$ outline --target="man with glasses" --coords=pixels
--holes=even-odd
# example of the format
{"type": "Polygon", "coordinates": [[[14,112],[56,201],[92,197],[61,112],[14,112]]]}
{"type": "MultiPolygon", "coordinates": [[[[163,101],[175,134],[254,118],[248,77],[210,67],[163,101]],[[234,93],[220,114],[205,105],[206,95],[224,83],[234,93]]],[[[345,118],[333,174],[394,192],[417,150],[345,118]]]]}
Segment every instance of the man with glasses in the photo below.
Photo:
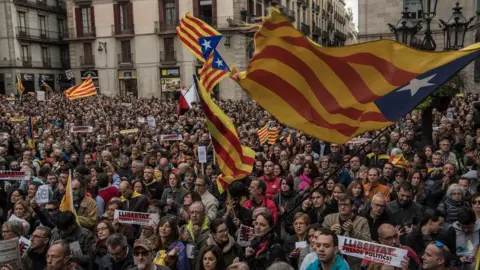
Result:
{"type": "Polygon", "coordinates": [[[47,264],[46,257],[49,243],[51,235],[51,229],[43,226],[39,226],[32,234],[30,239],[31,243],[29,249],[23,255],[21,259],[23,267],[23,269],[36,270],[43,270],[47,264]]]}
{"type": "Polygon", "coordinates": [[[380,193],[376,193],[373,197],[369,205],[366,206],[363,216],[367,219],[369,225],[371,237],[372,241],[378,241],[378,229],[383,223],[387,223],[389,220],[389,216],[385,209],[386,209],[387,201],[384,195],[380,193]]]}
{"type": "Polygon", "coordinates": [[[219,204],[218,200],[209,192],[206,180],[204,176],[198,176],[195,182],[195,191],[199,193],[201,196],[202,203],[205,205],[206,210],[206,214],[210,220],[216,219],[218,210],[219,204]]]}
{"type": "Polygon", "coordinates": [[[135,267],[132,249],[128,245],[126,237],[121,234],[117,233],[109,236],[106,243],[108,252],[109,253],[102,258],[99,263],[99,270],[123,270],[135,267]]]}
{"type": "Polygon", "coordinates": [[[130,270],[168,270],[169,268],[165,266],[156,265],[153,263],[155,256],[155,244],[150,241],[151,240],[145,239],[138,239],[135,243],[133,249],[133,256],[136,267],[127,269],[130,270]]]}
{"type": "Polygon", "coordinates": [[[38,205],[35,198],[34,198],[30,201],[30,205],[40,221],[41,224],[52,229],[56,227],[58,219],[59,207],[59,202],[57,201],[50,201],[46,204],[44,209],[41,209],[38,205]]]}
{"type": "Polygon", "coordinates": [[[471,208],[461,207],[458,211],[457,219],[448,230],[446,234],[446,238],[453,243],[456,248],[456,253],[458,260],[462,265],[462,269],[469,270],[473,270],[475,265],[475,256],[477,245],[480,240],[480,221],[477,221],[475,213],[471,208]]]}
{"type": "Polygon", "coordinates": [[[446,269],[445,267],[448,263],[450,255],[449,250],[442,242],[436,241],[429,244],[426,248],[423,256],[422,257],[423,264],[422,265],[424,270],[441,270],[446,269]]]}

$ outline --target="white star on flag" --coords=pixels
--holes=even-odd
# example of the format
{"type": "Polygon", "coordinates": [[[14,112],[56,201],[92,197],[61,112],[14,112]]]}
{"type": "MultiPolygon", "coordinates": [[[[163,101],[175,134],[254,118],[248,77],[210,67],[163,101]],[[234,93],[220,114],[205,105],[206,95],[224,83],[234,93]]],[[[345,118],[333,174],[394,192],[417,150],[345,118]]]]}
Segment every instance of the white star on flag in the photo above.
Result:
{"type": "Polygon", "coordinates": [[[215,62],[218,67],[222,67],[223,65],[223,61],[221,59],[217,59],[215,62]]]}
{"type": "Polygon", "coordinates": [[[411,80],[409,84],[398,90],[398,92],[402,91],[406,91],[410,90],[412,98],[421,88],[422,88],[430,86],[435,85],[435,84],[429,82],[430,80],[434,78],[437,74],[434,74],[430,76],[420,80],[415,78],[412,80],[411,80]]]}
{"type": "Polygon", "coordinates": [[[202,45],[206,51],[208,48],[211,48],[211,44],[210,46],[211,41],[208,41],[205,39],[203,44],[202,45]]]}

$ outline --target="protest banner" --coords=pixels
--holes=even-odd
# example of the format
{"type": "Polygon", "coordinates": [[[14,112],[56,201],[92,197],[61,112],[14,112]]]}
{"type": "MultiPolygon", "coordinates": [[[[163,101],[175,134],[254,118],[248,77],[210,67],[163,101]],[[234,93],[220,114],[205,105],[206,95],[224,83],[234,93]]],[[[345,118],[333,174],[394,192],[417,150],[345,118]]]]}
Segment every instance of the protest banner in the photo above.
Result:
{"type": "Polygon", "coordinates": [[[120,134],[129,134],[136,133],[140,130],[137,128],[133,129],[122,130],[121,129],[120,134]]]}
{"type": "Polygon", "coordinates": [[[122,103],[121,105],[125,107],[131,107],[131,103],[122,103]]]}
{"type": "Polygon", "coordinates": [[[24,117],[13,117],[9,118],[9,121],[13,123],[24,122],[26,121],[26,118],[24,117]]]}
{"type": "Polygon", "coordinates": [[[159,221],[159,215],[155,213],[147,213],[128,211],[119,210],[117,209],[114,213],[114,220],[124,224],[143,225],[156,227],[159,221]]]}
{"type": "Polygon", "coordinates": [[[147,118],[147,122],[148,126],[150,129],[154,129],[156,126],[156,121],[154,117],[152,116],[148,116],[147,118]]]}
{"type": "Polygon", "coordinates": [[[160,136],[160,140],[163,141],[176,141],[183,140],[183,136],[180,134],[164,134],[160,136]]]}
{"type": "Polygon", "coordinates": [[[39,186],[35,197],[37,203],[40,204],[44,204],[49,202],[50,198],[50,190],[48,185],[41,185],[43,186],[39,186]]]}
{"type": "Polygon", "coordinates": [[[14,238],[14,239],[0,241],[0,266],[10,265],[13,269],[22,269],[22,267],[20,259],[20,252],[18,242],[18,238],[14,238]]]}
{"type": "Polygon", "coordinates": [[[146,120],[145,117],[137,117],[137,122],[140,123],[145,123],[146,120]]]}
{"type": "Polygon", "coordinates": [[[198,146],[198,155],[199,163],[203,163],[201,164],[207,163],[207,155],[206,146],[198,146]]]}
{"type": "Polygon", "coordinates": [[[253,227],[249,227],[244,225],[240,225],[240,229],[238,230],[237,237],[237,243],[242,247],[247,247],[251,245],[251,240],[253,240],[255,236],[253,227]]]}
{"type": "Polygon", "coordinates": [[[339,244],[339,250],[341,254],[354,257],[368,260],[374,262],[392,266],[397,267],[401,267],[401,263],[404,257],[407,256],[407,250],[393,247],[371,242],[356,239],[342,236],[338,236],[339,244]]]}
{"type": "Polygon", "coordinates": [[[30,178],[30,174],[26,172],[16,171],[4,170],[0,170],[0,180],[16,181],[20,181],[27,180],[30,178]]]}
{"type": "Polygon", "coordinates": [[[36,97],[38,101],[45,101],[45,91],[37,91],[36,93],[36,97]]]}
{"type": "Polygon", "coordinates": [[[30,246],[31,245],[31,241],[28,239],[22,236],[21,238],[20,236],[19,242],[20,256],[22,257],[26,252],[30,246]]]}
{"type": "Polygon", "coordinates": [[[70,128],[70,132],[73,133],[92,133],[93,131],[93,127],[91,126],[73,126],[70,128]]]}

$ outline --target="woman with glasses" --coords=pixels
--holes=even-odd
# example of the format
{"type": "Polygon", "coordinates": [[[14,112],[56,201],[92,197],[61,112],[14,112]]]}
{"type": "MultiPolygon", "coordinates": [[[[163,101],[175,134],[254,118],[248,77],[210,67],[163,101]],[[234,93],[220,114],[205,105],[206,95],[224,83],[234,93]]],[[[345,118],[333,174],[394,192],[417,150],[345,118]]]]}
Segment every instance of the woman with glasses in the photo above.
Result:
{"type": "Polygon", "coordinates": [[[167,266],[173,270],[190,270],[190,265],[188,261],[185,245],[179,240],[179,230],[176,219],[167,216],[162,218],[159,223],[157,229],[158,233],[157,242],[158,252],[154,260],[154,264],[159,265],[167,266]]]}
{"type": "Polygon", "coordinates": [[[464,200],[463,195],[464,197],[463,191],[460,185],[456,184],[453,184],[448,187],[445,200],[440,203],[437,208],[440,212],[446,216],[445,224],[446,223],[450,225],[457,221],[457,215],[460,208],[464,206],[468,206],[464,200]]]}
{"type": "MultiPolygon", "coordinates": [[[[227,225],[225,219],[217,218],[212,221],[209,226],[210,231],[210,235],[206,242],[208,246],[217,246],[222,252],[224,263],[224,265],[230,265],[237,262],[244,260],[245,256],[243,249],[239,245],[234,239],[230,234],[229,236],[227,225]]],[[[202,253],[202,251],[199,252],[202,253]]]]}
{"type": "Polygon", "coordinates": [[[9,240],[17,237],[21,237],[25,235],[25,230],[22,222],[17,220],[6,221],[2,226],[2,232],[1,232],[3,240],[9,240]]]}
{"type": "Polygon", "coordinates": [[[476,194],[472,195],[471,201],[472,209],[474,210],[476,217],[477,221],[479,221],[480,219],[480,193],[474,193],[476,194]]]}
{"type": "Polygon", "coordinates": [[[106,247],[106,242],[109,236],[115,233],[115,230],[113,226],[110,221],[106,220],[100,220],[96,226],[96,240],[95,249],[91,257],[90,264],[90,270],[99,270],[99,263],[102,257],[108,254],[107,245],[106,247]]]}

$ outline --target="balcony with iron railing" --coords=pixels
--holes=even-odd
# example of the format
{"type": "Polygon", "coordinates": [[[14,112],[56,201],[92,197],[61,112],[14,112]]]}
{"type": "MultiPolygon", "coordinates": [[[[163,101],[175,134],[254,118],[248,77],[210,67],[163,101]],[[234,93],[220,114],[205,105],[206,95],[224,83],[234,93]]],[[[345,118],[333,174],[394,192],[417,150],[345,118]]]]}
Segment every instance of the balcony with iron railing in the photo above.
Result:
{"type": "Polygon", "coordinates": [[[95,67],[95,56],[93,54],[86,57],[84,56],[80,56],[80,66],[85,67],[95,67]]]}
{"type": "Polygon", "coordinates": [[[74,28],[70,28],[69,30],[69,34],[68,39],[71,40],[86,40],[95,39],[96,37],[96,28],[92,26],[89,27],[74,28]]]}
{"type": "Polygon", "coordinates": [[[130,54],[118,54],[118,65],[124,67],[130,67],[134,65],[134,54],[132,53],[128,53],[130,54]]]}
{"type": "Polygon", "coordinates": [[[160,63],[164,65],[174,65],[177,63],[176,52],[176,51],[171,52],[173,51],[167,52],[161,51],[160,54],[160,63]]]}
{"type": "Polygon", "coordinates": [[[48,0],[30,0],[32,1],[24,0],[13,0],[14,4],[22,6],[24,6],[41,10],[64,14],[66,13],[66,2],[60,0],[56,0],[54,5],[49,5],[47,1],[48,0]]]}
{"type": "Polygon", "coordinates": [[[134,28],[134,24],[126,24],[128,25],[120,24],[114,24],[116,25],[111,25],[112,36],[120,37],[124,37],[133,36],[135,33],[134,28]]]}
{"type": "Polygon", "coordinates": [[[32,57],[28,56],[30,57],[22,57],[22,61],[23,67],[32,67],[32,57]]]}
{"type": "Polygon", "coordinates": [[[154,24],[154,30],[156,34],[172,34],[176,33],[176,25],[177,27],[179,23],[178,20],[173,20],[175,21],[155,21],[154,24]]]}
{"type": "Polygon", "coordinates": [[[43,29],[39,29],[29,28],[18,26],[16,29],[16,36],[18,40],[33,42],[47,43],[54,44],[62,44],[66,43],[65,39],[66,33],[59,32],[53,31],[47,31],[43,29]]]}
{"type": "Polygon", "coordinates": [[[306,23],[301,23],[301,31],[307,36],[311,35],[310,34],[310,25],[304,24],[306,23]]]}
{"type": "Polygon", "coordinates": [[[303,4],[301,5],[307,6],[308,4],[308,0],[297,0],[298,5],[299,4],[303,4]]]}
{"type": "Polygon", "coordinates": [[[295,16],[296,14],[294,10],[287,8],[286,9],[286,15],[289,20],[293,22],[294,21],[296,20],[295,16]]]}
{"type": "Polygon", "coordinates": [[[51,62],[51,58],[43,58],[42,61],[42,66],[45,68],[50,68],[52,67],[51,62]]]}

